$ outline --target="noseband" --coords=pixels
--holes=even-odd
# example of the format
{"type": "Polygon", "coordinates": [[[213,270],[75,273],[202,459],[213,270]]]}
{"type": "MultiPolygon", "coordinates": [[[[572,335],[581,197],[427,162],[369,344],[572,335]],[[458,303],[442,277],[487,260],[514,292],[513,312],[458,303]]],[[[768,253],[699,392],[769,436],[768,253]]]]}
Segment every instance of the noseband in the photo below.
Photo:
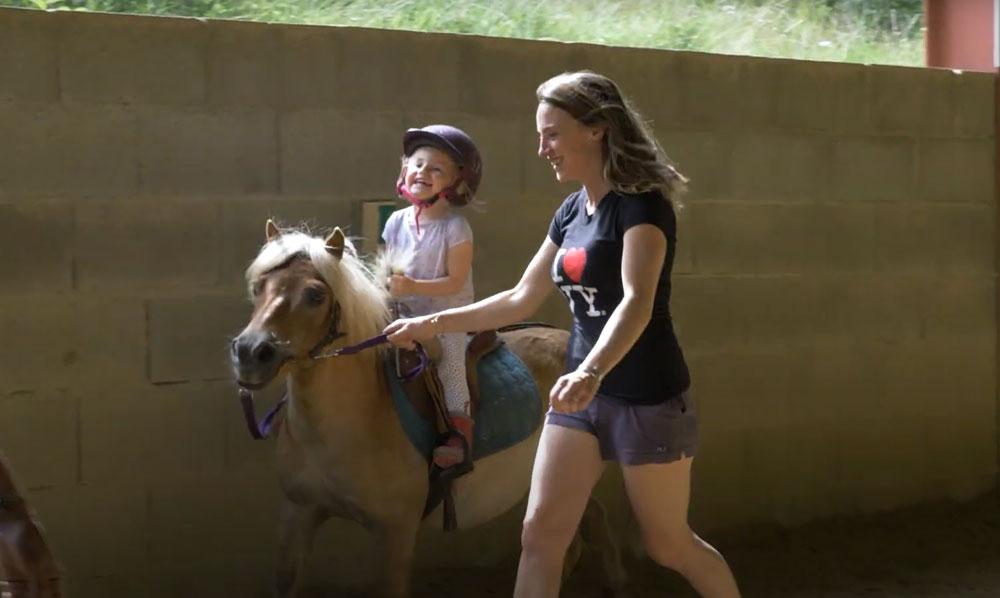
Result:
{"type": "MultiPolygon", "coordinates": [[[[323,349],[336,340],[347,335],[339,329],[341,310],[340,303],[334,300],[330,327],[325,336],[306,354],[313,362],[328,358],[359,353],[364,350],[388,343],[388,335],[382,334],[369,338],[359,343],[323,353],[323,349]]],[[[269,436],[277,416],[288,400],[287,393],[258,421],[256,417],[252,390],[240,387],[239,392],[245,422],[252,438],[260,440],[269,436]]],[[[405,382],[412,380],[426,368],[429,362],[426,352],[417,343],[418,365],[402,376],[405,382]]],[[[293,357],[289,356],[283,360],[282,365],[287,361],[291,361],[293,357]]]]}

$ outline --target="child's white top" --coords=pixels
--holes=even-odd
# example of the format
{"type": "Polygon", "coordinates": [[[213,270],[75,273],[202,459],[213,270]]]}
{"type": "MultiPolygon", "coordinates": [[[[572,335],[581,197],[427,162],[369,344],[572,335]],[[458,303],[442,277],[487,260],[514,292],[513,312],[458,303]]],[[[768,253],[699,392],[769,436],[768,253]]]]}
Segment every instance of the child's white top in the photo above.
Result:
{"type": "MultiPolygon", "coordinates": [[[[471,242],[473,238],[472,229],[465,217],[452,209],[443,217],[438,219],[420,218],[420,236],[417,232],[414,207],[410,206],[390,214],[382,235],[387,244],[406,258],[405,275],[416,280],[429,280],[441,278],[448,275],[447,262],[448,249],[464,242],[471,242]]],[[[424,315],[450,308],[468,305],[474,301],[471,267],[461,291],[453,295],[433,297],[413,295],[400,297],[399,301],[408,307],[413,315],[424,315]]]]}

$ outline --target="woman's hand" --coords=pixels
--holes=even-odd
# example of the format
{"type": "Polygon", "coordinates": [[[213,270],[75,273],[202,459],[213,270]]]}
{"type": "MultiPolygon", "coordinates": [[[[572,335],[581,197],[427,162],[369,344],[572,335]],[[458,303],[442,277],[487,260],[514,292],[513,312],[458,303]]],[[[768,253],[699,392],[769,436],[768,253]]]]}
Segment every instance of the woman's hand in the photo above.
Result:
{"type": "Polygon", "coordinates": [[[550,391],[550,403],[555,411],[563,413],[571,413],[584,410],[595,396],[600,384],[599,377],[592,372],[579,369],[578,370],[565,374],[559,378],[550,391]]]}
{"type": "Polygon", "coordinates": [[[387,279],[387,284],[391,297],[400,297],[414,294],[413,293],[413,279],[401,274],[393,274],[387,279]]]}
{"type": "Polygon", "coordinates": [[[408,349],[413,349],[416,342],[425,342],[436,334],[434,315],[420,317],[399,319],[391,323],[382,332],[388,335],[388,341],[396,346],[408,349]]]}

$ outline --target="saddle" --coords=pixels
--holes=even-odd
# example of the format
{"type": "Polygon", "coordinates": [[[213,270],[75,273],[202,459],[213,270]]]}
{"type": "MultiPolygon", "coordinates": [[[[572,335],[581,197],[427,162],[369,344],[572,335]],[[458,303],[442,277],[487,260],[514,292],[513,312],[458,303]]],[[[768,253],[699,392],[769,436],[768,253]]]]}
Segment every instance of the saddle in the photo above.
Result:
{"type": "MultiPolygon", "coordinates": [[[[407,400],[426,422],[433,424],[439,434],[446,434],[452,431],[449,423],[442,385],[437,373],[437,365],[440,359],[440,345],[436,338],[423,345],[424,351],[428,358],[428,363],[420,375],[410,381],[403,384],[407,400]]],[[[470,395],[470,416],[475,417],[479,400],[479,390],[477,365],[481,359],[502,346],[503,342],[495,330],[471,333],[466,353],[466,372],[470,395]]],[[[420,364],[420,356],[414,351],[397,348],[393,352],[396,374],[400,379],[404,378],[406,372],[414,371],[420,364]]]]}
{"type": "MultiPolygon", "coordinates": [[[[429,361],[419,376],[402,383],[406,400],[425,422],[432,426],[437,435],[435,443],[441,443],[458,432],[452,428],[445,400],[443,388],[437,373],[437,364],[440,358],[440,348],[435,338],[431,343],[426,343],[424,349],[429,361]]],[[[424,518],[443,502],[443,529],[448,532],[457,528],[457,515],[451,490],[452,482],[457,478],[472,470],[472,455],[467,455],[467,462],[448,469],[440,469],[432,463],[431,453],[425,449],[421,451],[428,462],[429,489],[424,511],[424,518]]],[[[475,419],[480,397],[478,365],[481,359],[501,347],[503,343],[495,330],[473,333],[467,348],[465,364],[470,396],[470,415],[475,419]]],[[[416,352],[398,348],[392,352],[397,378],[402,381],[407,373],[419,366],[421,359],[416,352]]]]}

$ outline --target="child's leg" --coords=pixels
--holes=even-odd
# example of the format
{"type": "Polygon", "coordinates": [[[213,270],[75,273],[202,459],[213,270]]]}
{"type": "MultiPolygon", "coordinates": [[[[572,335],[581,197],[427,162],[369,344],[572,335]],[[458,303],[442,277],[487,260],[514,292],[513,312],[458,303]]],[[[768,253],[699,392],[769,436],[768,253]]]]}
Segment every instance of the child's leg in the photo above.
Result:
{"type": "MultiPolygon", "coordinates": [[[[442,354],[438,370],[452,426],[465,436],[466,442],[471,452],[472,434],[472,423],[470,405],[470,397],[466,374],[466,363],[467,335],[462,333],[440,335],[442,354]]],[[[466,456],[461,441],[457,439],[451,439],[451,441],[435,449],[434,461],[439,467],[446,468],[465,461],[466,456]]]]}

